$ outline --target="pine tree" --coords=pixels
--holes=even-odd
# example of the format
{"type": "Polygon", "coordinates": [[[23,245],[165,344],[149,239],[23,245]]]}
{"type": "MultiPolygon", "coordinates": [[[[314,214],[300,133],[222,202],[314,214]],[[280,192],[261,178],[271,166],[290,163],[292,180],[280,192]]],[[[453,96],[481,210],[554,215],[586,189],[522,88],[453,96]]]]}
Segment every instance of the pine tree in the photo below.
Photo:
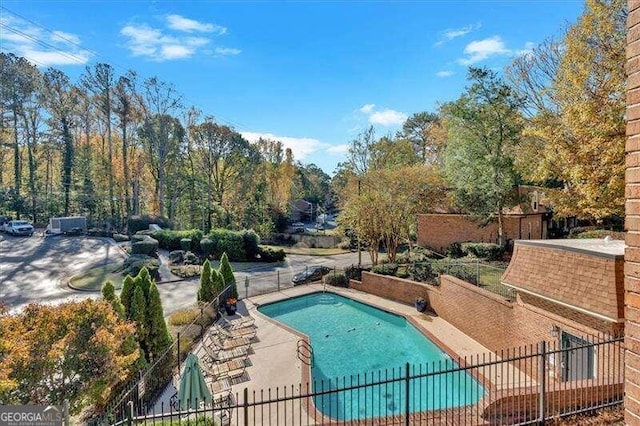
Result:
{"type": "Polygon", "coordinates": [[[148,333],[147,325],[146,304],[143,291],[140,286],[136,286],[131,302],[131,315],[130,319],[135,322],[137,330],[138,339],[141,347],[145,353],[148,353],[147,337],[148,333]]]}
{"type": "Polygon", "coordinates": [[[135,289],[136,285],[135,284],[134,278],[129,275],[127,275],[124,280],[120,296],[121,302],[124,308],[124,311],[126,315],[126,318],[130,319],[132,318],[131,311],[131,303],[135,289]]]}
{"type": "Polygon", "coordinates": [[[163,353],[171,344],[171,337],[168,331],[164,317],[163,309],[159,293],[156,284],[152,282],[150,286],[149,293],[147,316],[147,328],[148,332],[147,343],[147,354],[150,361],[163,353]]]}
{"type": "Polygon", "coordinates": [[[212,271],[211,266],[209,260],[206,260],[203,265],[202,270],[199,289],[197,298],[199,302],[204,302],[206,303],[212,301],[215,295],[212,283],[212,272],[217,272],[214,270],[212,271]]]}
{"type": "Polygon", "coordinates": [[[148,302],[149,296],[149,290],[151,285],[152,279],[146,267],[143,267],[140,271],[137,277],[139,280],[139,284],[142,288],[144,297],[148,302]]]}
{"type": "Polygon", "coordinates": [[[222,256],[220,262],[219,271],[223,278],[222,288],[217,289],[216,287],[216,292],[220,293],[219,292],[224,289],[224,287],[231,285],[231,296],[237,299],[238,294],[235,277],[233,273],[233,270],[229,262],[226,252],[222,256]]]}

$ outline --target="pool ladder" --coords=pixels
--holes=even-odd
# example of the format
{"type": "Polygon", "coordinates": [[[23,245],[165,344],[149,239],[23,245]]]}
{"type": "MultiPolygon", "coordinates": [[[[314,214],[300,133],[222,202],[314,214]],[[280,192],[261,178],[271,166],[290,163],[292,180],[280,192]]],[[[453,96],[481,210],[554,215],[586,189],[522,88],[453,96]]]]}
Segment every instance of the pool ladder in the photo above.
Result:
{"type": "Polygon", "coordinates": [[[297,343],[297,356],[299,360],[303,363],[307,365],[312,366],[313,362],[313,349],[311,345],[305,340],[299,339],[297,343]]]}

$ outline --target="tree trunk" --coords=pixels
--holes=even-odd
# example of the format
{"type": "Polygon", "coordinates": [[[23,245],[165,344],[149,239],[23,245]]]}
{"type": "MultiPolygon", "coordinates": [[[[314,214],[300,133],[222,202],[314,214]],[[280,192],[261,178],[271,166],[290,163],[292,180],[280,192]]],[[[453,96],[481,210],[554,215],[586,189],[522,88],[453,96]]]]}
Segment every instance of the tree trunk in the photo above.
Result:
{"type": "Polygon", "coordinates": [[[73,139],[68,125],[67,118],[62,118],[62,134],[64,142],[63,174],[64,202],[64,216],[69,216],[70,194],[72,176],[73,154],[73,139]]]}
{"type": "MultiPolygon", "coordinates": [[[[18,128],[18,119],[16,111],[14,109],[13,119],[14,129],[13,127],[14,137],[14,190],[16,201],[19,201],[20,197],[21,176],[20,151],[19,147],[18,128]]],[[[17,219],[20,219],[21,210],[17,205],[16,208],[17,219]]]]}
{"type": "Polygon", "coordinates": [[[131,216],[131,204],[129,188],[130,182],[128,160],[128,152],[127,129],[127,121],[128,120],[124,119],[122,125],[122,154],[123,174],[124,178],[125,200],[125,210],[126,220],[127,224],[131,216]]]}

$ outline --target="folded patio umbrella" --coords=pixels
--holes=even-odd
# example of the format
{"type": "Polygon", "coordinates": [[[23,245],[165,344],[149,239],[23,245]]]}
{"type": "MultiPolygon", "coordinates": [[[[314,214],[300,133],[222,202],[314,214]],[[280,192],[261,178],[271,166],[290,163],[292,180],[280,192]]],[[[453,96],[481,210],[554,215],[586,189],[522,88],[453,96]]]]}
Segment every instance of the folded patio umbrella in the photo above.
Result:
{"type": "Polygon", "coordinates": [[[207,386],[199,364],[197,356],[193,354],[189,354],[185,362],[185,366],[181,377],[178,397],[180,404],[180,410],[194,409],[198,409],[198,405],[202,402],[208,404],[212,404],[212,396],[207,386]]]}

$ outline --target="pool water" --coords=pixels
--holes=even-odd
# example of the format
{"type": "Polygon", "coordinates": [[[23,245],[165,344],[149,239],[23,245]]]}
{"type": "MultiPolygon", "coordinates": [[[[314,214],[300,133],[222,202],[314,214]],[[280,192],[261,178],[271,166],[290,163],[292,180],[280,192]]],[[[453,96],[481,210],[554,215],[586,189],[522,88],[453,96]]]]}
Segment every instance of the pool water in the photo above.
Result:
{"type": "MultiPolygon", "coordinates": [[[[260,312],[308,336],[313,349],[312,380],[315,392],[355,385],[405,377],[405,365],[409,362],[412,376],[420,373],[450,370],[459,367],[452,359],[404,318],[342,296],[331,293],[314,293],[265,305],[258,308],[260,312]]],[[[405,380],[396,382],[318,396],[314,400],[316,407],[325,415],[343,420],[363,419],[405,413],[405,380]]],[[[413,412],[455,407],[476,403],[485,390],[472,376],[463,371],[454,371],[410,380],[409,410],[413,412]]]]}

